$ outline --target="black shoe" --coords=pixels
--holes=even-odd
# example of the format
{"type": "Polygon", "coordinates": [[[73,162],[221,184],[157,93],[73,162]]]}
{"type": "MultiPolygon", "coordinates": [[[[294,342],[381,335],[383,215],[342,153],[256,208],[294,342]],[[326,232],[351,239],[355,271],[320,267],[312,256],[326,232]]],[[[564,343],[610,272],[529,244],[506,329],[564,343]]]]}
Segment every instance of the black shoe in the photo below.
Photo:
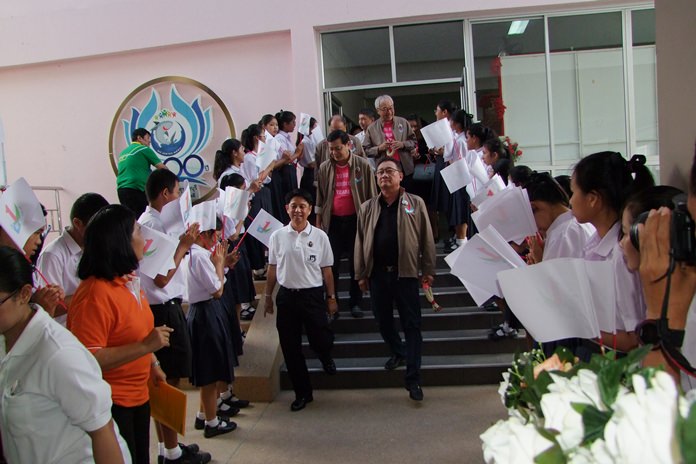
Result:
{"type": "Polygon", "coordinates": [[[290,407],[291,411],[295,412],[304,409],[307,404],[313,401],[313,397],[314,396],[310,395],[306,397],[301,397],[296,399],[292,402],[290,407]]]}
{"type": "Polygon", "coordinates": [[[351,308],[351,316],[354,318],[363,318],[364,314],[361,308],[357,305],[356,305],[351,308]]]}
{"type": "Polygon", "coordinates": [[[204,438],[210,438],[214,437],[218,435],[225,434],[233,431],[237,428],[237,424],[232,421],[227,421],[219,417],[219,424],[215,427],[211,427],[205,424],[204,433],[204,438]]]}
{"type": "Polygon", "coordinates": [[[507,327],[502,324],[500,326],[494,327],[489,331],[488,338],[491,340],[495,341],[507,338],[516,338],[518,335],[518,330],[510,327],[507,327]]]}
{"type": "Polygon", "coordinates": [[[191,454],[184,452],[178,459],[172,460],[165,458],[161,461],[166,464],[172,463],[181,464],[208,464],[211,460],[211,454],[206,452],[199,452],[191,454]]]}
{"type": "Polygon", "coordinates": [[[406,364],[405,359],[405,358],[399,355],[394,355],[388,359],[384,366],[385,370],[393,370],[397,368],[406,364]]]}
{"type": "Polygon", "coordinates": [[[412,400],[417,401],[422,401],[424,397],[422,389],[419,384],[413,384],[415,385],[407,386],[406,388],[409,392],[409,396],[412,400]]]}
{"type": "Polygon", "coordinates": [[[200,449],[198,445],[194,443],[187,445],[186,445],[182,443],[178,443],[178,446],[183,450],[181,451],[185,453],[194,454],[199,453],[200,449]]]}
{"type": "Polygon", "coordinates": [[[242,409],[248,407],[250,404],[249,400],[244,400],[237,398],[234,396],[231,397],[225,400],[223,400],[223,402],[233,408],[242,409]]]}
{"type": "Polygon", "coordinates": [[[216,415],[224,418],[228,418],[236,416],[240,411],[240,409],[235,407],[230,406],[229,408],[225,409],[218,408],[216,411],[216,415]]]}
{"type": "Polygon", "coordinates": [[[256,310],[254,307],[250,306],[249,307],[241,310],[240,315],[240,320],[243,321],[251,321],[254,317],[256,310]]]}
{"type": "Polygon", "coordinates": [[[205,420],[197,417],[195,419],[194,428],[197,430],[203,430],[205,427],[205,420]]]}
{"type": "Polygon", "coordinates": [[[335,362],[333,359],[329,358],[326,362],[322,361],[322,366],[325,373],[329,375],[335,375],[337,372],[337,370],[335,362]]]}

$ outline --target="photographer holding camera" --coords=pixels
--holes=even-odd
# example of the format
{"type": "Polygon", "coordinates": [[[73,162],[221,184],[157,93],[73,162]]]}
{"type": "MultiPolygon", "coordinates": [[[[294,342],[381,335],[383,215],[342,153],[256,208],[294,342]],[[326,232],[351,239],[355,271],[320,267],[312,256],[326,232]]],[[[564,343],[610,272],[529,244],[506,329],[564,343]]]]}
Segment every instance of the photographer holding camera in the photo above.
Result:
{"type": "MultiPolygon", "coordinates": [[[[696,320],[691,321],[692,328],[685,333],[689,311],[696,289],[696,254],[693,218],[696,214],[696,155],[690,173],[688,200],[681,196],[675,198],[675,211],[665,207],[650,211],[644,224],[637,225],[640,249],[640,265],[639,270],[647,308],[646,320],[639,324],[636,330],[642,344],[652,343],[656,348],[645,360],[645,365],[662,365],[678,379],[679,371],[694,375],[695,371],[689,364],[696,364],[696,320]]],[[[691,319],[696,319],[693,314],[691,319]]]]}

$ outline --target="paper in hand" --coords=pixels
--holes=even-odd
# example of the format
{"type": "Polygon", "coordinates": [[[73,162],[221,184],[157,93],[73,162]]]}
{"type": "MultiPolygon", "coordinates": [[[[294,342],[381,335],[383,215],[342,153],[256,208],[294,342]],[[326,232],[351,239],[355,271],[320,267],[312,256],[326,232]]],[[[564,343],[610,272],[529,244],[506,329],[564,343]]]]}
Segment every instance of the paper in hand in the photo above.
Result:
{"type": "Polygon", "coordinates": [[[472,181],[472,177],[465,159],[459,159],[440,171],[440,173],[450,193],[453,193],[464,187],[472,181]]]}
{"type": "Polygon", "coordinates": [[[453,139],[452,129],[450,127],[449,121],[447,118],[443,118],[422,128],[421,129],[421,133],[428,147],[428,148],[435,149],[443,147],[449,143],[451,143],[453,139]]]}
{"type": "Polygon", "coordinates": [[[0,197],[0,225],[21,251],[31,235],[46,226],[46,220],[43,214],[40,203],[30,186],[24,178],[20,178],[10,185],[0,197]]]}

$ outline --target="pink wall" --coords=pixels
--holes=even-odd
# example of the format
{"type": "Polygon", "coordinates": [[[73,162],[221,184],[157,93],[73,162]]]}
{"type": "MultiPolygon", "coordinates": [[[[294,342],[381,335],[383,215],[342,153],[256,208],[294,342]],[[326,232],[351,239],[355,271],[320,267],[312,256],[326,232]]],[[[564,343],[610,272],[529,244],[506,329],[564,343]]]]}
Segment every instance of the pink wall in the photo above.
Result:
{"type": "Polygon", "coordinates": [[[108,159],[108,134],[116,109],[130,92],[145,81],[165,75],[181,75],[200,81],[216,92],[229,109],[238,132],[265,113],[294,107],[292,78],[280,78],[272,73],[272,69],[291,69],[289,32],[158,49],[58,63],[43,64],[0,71],[0,106],[5,127],[8,183],[23,175],[31,185],[58,185],[66,188],[61,197],[64,218],[76,196],[88,191],[95,191],[116,202],[115,178],[108,159]],[[274,68],[267,66],[272,60],[274,68]]]}

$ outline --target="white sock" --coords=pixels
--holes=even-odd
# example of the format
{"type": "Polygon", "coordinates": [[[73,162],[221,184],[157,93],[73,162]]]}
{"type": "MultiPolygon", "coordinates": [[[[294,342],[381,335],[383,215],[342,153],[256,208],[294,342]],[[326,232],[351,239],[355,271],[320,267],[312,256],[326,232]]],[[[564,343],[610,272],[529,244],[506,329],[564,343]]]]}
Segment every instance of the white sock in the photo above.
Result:
{"type": "Polygon", "coordinates": [[[230,390],[226,390],[226,391],[220,394],[220,398],[223,400],[225,400],[229,399],[232,395],[231,391],[230,390]]]}
{"type": "Polygon", "coordinates": [[[249,309],[251,307],[250,303],[241,303],[241,310],[249,309]]]}
{"type": "Polygon", "coordinates": [[[196,415],[197,418],[203,420],[207,419],[206,418],[205,414],[202,412],[198,412],[196,415]]]}
{"type": "Polygon", "coordinates": [[[222,404],[218,406],[218,409],[224,412],[225,412],[231,409],[231,408],[232,407],[225,403],[222,403],[222,404]]]}
{"type": "Polygon", "coordinates": [[[165,453],[164,455],[166,459],[171,460],[175,460],[181,457],[183,453],[180,447],[177,445],[175,448],[171,449],[165,449],[165,453]]]}
{"type": "Polygon", "coordinates": [[[457,245],[461,246],[462,245],[466,243],[468,239],[467,238],[461,239],[457,238],[456,241],[457,245]]]}
{"type": "Polygon", "coordinates": [[[219,421],[217,417],[216,417],[212,420],[208,421],[206,420],[205,424],[206,426],[215,428],[216,427],[219,425],[219,421]]]}
{"type": "Polygon", "coordinates": [[[165,452],[165,446],[163,442],[158,442],[158,455],[160,456],[164,456],[165,452]]]}

